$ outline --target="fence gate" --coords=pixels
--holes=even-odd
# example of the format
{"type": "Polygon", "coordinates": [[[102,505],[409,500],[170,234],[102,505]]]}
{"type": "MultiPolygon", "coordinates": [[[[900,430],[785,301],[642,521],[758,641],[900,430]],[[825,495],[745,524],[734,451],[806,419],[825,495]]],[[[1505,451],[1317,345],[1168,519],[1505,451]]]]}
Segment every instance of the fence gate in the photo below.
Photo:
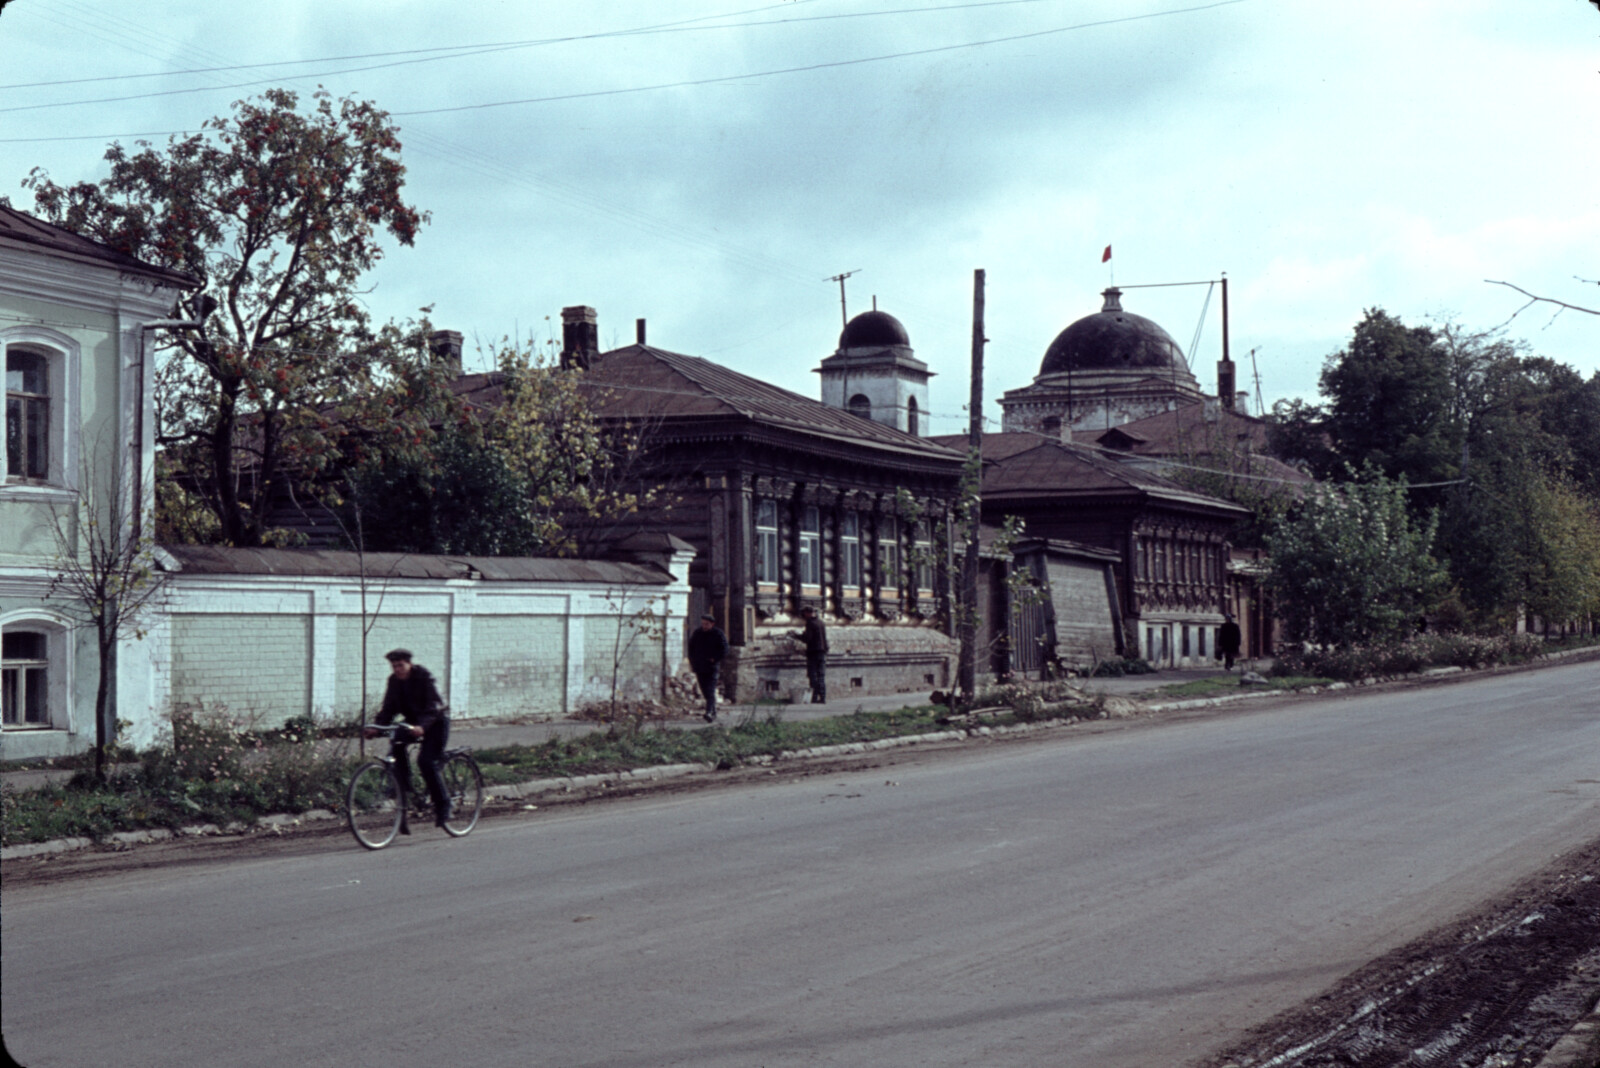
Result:
{"type": "Polygon", "coordinates": [[[1049,638],[1046,623],[1046,606],[1042,603],[1022,603],[1012,612],[1008,632],[1013,672],[1022,675],[1042,673],[1046,660],[1045,644],[1049,638]]]}

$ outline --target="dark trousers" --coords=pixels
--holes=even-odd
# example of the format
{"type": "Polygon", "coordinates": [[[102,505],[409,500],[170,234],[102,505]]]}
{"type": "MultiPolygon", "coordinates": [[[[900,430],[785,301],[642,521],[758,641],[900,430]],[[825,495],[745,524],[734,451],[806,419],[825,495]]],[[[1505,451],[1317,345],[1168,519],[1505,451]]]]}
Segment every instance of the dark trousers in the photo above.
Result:
{"type": "MultiPolygon", "coordinates": [[[[447,743],[449,731],[449,721],[447,717],[441,717],[427,728],[419,744],[417,764],[436,813],[443,814],[448,807],[448,798],[440,767],[440,757],[447,743]]],[[[412,780],[409,756],[409,745],[396,744],[392,750],[396,763],[396,773],[404,790],[412,789],[412,780]]]]}
{"type": "Polygon", "coordinates": [[[1231,671],[1235,661],[1236,653],[1226,651],[1222,653],[1225,669],[1231,671]]]}
{"type": "Polygon", "coordinates": [[[695,669],[694,673],[706,703],[705,710],[708,715],[715,715],[717,690],[719,678],[719,665],[713,665],[708,669],[695,669]]]}
{"type": "Polygon", "coordinates": [[[806,658],[806,666],[808,683],[812,691],[812,703],[826,703],[826,654],[808,654],[806,658]]]}

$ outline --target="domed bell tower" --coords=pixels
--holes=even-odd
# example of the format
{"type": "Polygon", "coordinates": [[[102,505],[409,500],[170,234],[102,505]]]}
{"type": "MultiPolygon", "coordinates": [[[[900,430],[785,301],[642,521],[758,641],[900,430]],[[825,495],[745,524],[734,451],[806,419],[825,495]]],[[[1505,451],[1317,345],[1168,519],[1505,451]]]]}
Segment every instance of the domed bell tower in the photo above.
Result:
{"type": "Polygon", "coordinates": [[[838,349],[815,369],[821,377],[821,402],[920,437],[929,435],[928,381],[932,374],[924,363],[914,356],[905,327],[893,316],[875,309],[850,319],[840,336],[838,349]]]}

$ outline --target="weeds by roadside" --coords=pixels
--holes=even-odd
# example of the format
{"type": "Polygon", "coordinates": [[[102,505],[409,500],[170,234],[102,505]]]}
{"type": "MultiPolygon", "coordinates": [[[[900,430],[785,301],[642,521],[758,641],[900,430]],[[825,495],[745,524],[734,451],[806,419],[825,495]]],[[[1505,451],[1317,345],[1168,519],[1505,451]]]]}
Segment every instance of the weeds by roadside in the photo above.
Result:
{"type": "Polygon", "coordinates": [[[1431,667],[1455,666],[1465,668],[1476,668],[1528,662],[1546,651],[1546,643],[1536,635],[1484,636],[1461,634],[1421,634],[1402,641],[1377,645],[1322,649],[1280,649],[1273,672],[1276,676],[1305,675],[1350,680],[1413,674],[1431,667]]]}
{"type": "Polygon", "coordinates": [[[80,770],[68,783],[27,790],[4,789],[0,797],[0,842],[7,845],[66,837],[101,838],[122,831],[203,824],[251,823],[266,813],[299,813],[314,808],[338,808],[353,759],[353,746],[348,739],[326,737],[315,723],[258,733],[230,717],[225,709],[182,708],[171,714],[162,742],[139,755],[136,761],[119,763],[107,783],[99,784],[90,769],[80,770]]]}

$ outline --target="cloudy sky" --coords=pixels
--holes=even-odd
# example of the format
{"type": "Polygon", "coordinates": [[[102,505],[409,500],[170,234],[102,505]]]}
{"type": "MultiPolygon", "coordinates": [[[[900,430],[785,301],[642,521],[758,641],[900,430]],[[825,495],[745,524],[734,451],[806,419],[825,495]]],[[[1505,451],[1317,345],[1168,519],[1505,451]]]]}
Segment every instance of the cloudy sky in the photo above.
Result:
{"type": "MultiPolygon", "coordinates": [[[[837,345],[842,271],[851,315],[877,305],[899,317],[933,371],[934,431],[964,429],[974,267],[988,272],[986,397],[1030,382],[1055,333],[1096,309],[1112,271],[1119,286],[1229,279],[1232,351],[1251,390],[1251,350],[1264,400],[1315,394],[1318,369],[1369,306],[1415,321],[1450,317],[1479,329],[1507,322],[1524,300],[1490,278],[1590,308],[1600,300],[1600,11],[1593,0],[987,0],[681,0],[425,3],[402,0],[277,0],[270,4],[104,0],[9,0],[0,15],[0,190],[27,209],[20,180],[36,165],[60,182],[103,177],[107,141],[189,129],[271,84],[367,97],[399,117],[413,201],[433,214],[414,249],[395,249],[372,276],[371,308],[382,319],[432,305],[434,322],[487,341],[514,332],[546,337],[565,304],[594,305],[605,346],[632,341],[635,319],[647,318],[651,344],[712,359],[815,397],[815,365],[837,345]]],[[[1221,346],[1220,294],[1205,285],[1128,291],[1123,305],[1165,325],[1210,385],[1221,346]]],[[[1539,352],[1593,374],[1600,366],[1600,316],[1527,309],[1507,329],[1539,352]]]]}

